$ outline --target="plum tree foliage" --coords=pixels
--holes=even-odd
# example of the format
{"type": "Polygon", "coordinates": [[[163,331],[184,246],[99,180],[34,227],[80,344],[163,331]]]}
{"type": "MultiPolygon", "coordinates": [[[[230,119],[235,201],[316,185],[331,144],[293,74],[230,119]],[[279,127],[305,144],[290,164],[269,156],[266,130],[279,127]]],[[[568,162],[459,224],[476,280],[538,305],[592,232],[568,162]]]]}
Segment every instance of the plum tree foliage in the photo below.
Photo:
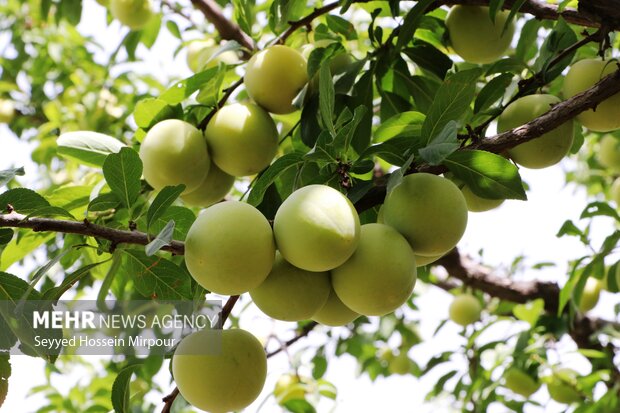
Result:
{"type": "MultiPolygon", "coordinates": [[[[174,350],[164,355],[111,357],[95,369],[87,358],[34,353],[25,340],[38,330],[12,322],[12,313],[0,310],[0,406],[11,392],[21,360],[7,351],[18,346],[47,362],[46,384],[33,388],[47,403],[37,411],[178,412],[277,411],[304,412],[339,408],[338,384],[328,380],[338,357],[352,355],[360,373],[374,381],[392,375],[413,376],[431,387],[419,400],[472,413],[492,411],[603,413],[620,412],[618,306],[607,306],[620,292],[620,71],[616,62],[619,57],[620,4],[619,0],[417,1],[186,0],[4,0],[0,5],[0,136],[10,164],[0,166],[0,302],[93,298],[157,302],[188,301],[203,309],[207,300],[223,300],[214,328],[189,332],[174,350]],[[566,263],[549,247],[547,263],[533,263],[516,248],[514,262],[496,266],[483,249],[460,240],[494,209],[511,208],[516,216],[538,180],[557,173],[589,200],[578,217],[556,206],[563,223],[555,233],[584,248],[566,263]],[[68,393],[53,386],[56,378],[82,366],[93,375],[68,393]],[[289,371],[271,374],[267,360],[272,357],[290,365],[289,371]],[[30,149],[30,165],[13,154],[13,141],[30,149]],[[421,343],[451,334],[440,350],[421,343]],[[565,361],[578,354],[580,365],[565,361]]],[[[514,244],[513,235],[497,225],[497,233],[514,244]]]]}

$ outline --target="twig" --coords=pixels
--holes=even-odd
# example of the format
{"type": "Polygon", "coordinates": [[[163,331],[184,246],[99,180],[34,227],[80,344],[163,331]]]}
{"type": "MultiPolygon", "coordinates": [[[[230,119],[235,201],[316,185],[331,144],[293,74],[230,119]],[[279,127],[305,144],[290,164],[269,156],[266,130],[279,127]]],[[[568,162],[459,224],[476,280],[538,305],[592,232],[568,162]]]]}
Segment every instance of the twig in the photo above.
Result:
{"type": "Polygon", "coordinates": [[[218,328],[222,329],[225,322],[229,316],[233,308],[237,302],[240,296],[238,295],[232,295],[234,296],[230,296],[220,312],[217,324],[218,328]]]}
{"type": "Polygon", "coordinates": [[[292,338],[287,341],[281,346],[277,349],[271,352],[267,353],[267,359],[283,351],[293,344],[309,334],[319,323],[312,321],[307,324],[292,338]]]}
{"type": "MultiPolygon", "coordinates": [[[[115,244],[128,244],[147,245],[154,237],[142,232],[120,230],[94,224],[87,221],[74,221],[32,217],[28,218],[24,215],[14,212],[6,214],[0,214],[0,227],[28,228],[36,232],[43,232],[50,231],[64,233],[70,233],[96,237],[111,241],[115,244]]],[[[184,243],[177,241],[173,241],[168,245],[162,247],[162,250],[169,251],[176,255],[184,255],[184,243]]]]}
{"type": "Polygon", "coordinates": [[[161,413],[170,413],[172,408],[172,405],[179,393],[179,391],[178,387],[175,387],[170,394],[169,394],[162,398],[162,400],[165,403],[161,413]]]}
{"type": "Polygon", "coordinates": [[[243,83],[243,78],[239,78],[236,82],[232,84],[226,89],[224,94],[221,99],[217,103],[215,108],[201,121],[198,127],[202,130],[205,130],[208,124],[211,119],[217,112],[220,109],[225,105],[227,101],[231,96],[234,91],[243,83]]]}
{"type": "Polygon", "coordinates": [[[199,9],[205,16],[207,20],[213,24],[223,39],[236,41],[250,51],[254,50],[254,43],[250,36],[241,30],[241,28],[226,17],[218,4],[213,0],[191,0],[195,7],[199,9]]]}

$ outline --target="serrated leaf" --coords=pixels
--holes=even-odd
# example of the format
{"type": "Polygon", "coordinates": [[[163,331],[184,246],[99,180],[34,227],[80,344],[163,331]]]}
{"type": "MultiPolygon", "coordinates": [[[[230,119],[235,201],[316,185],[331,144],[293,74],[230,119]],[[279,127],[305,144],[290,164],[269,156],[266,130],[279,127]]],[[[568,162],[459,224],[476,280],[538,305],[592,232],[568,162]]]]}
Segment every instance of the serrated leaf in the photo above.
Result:
{"type": "Polygon", "coordinates": [[[267,189],[278,177],[290,168],[303,164],[304,160],[304,153],[300,152],[293,152],[284,155],[276,160],[257,180],[252,188],[247,200],[250,205],[257,206],[261,203],[267,189]]]}
{"type": "Polygon", "coordinates": [[[173,205],[168,208],[160,217],[155,219],[151,224],[150,230],[155,233],[159,233],[167,225],[170,220],[174,220],[175,224],[173,239],[180,240],[184,240],[191,226],[196,218],[195,214],[189,209],[185,207],[173,205]]]}
{"type": "Polygon", "coordinates": [[[130,148],[124,148],[118,153],[108,155],[103,165],[103,174],[108,185],[111,189],[126,207],[131,207],[139,195],[141,187],[140,179],[142,174],[143,167],[139,156],[137,152],[130,148]]]}
{"type": "Polygon", "coordinates": [[[0,194],[0,209],[5,210],[9,204],[15,211],[24,214],[28,214],[40,208],[49,206],[49,202],[36,192],[26,188],[15,188],[0,194]]]}
{"type": "Polygon", "coordinates": [[[482,69],[471,69],[458,72],[446,79],[438,90],[422,127],[422,135],[428,142],[442,130],[449,121],[459,121],[467,111],[474,97],[476,89],[476,82],[482,73],[482,69]]]}
{"type": "Polygon", "coordinates": [[[112,386],[111,397],[113,407],[116,413],[130,413],[133,412],[129,403],[130,397],[130,385],[132,376],[141,366],[141,364],[133,364],[121,370],[118,374],[112,386]]]}
{"type": "Polygon", "coordinates": [[[143,251],[137,250],[122,250],[123,256],[123,269],[126,274],[133,279],[137,290],[144,296],[155,298],[162,300],[188,300],[192,299],[191,286],[191,277],[187,272],[174,263],[162,257],[154,256],[149,257],[143,251]]]}
{"type": "Polygon", "coordinates": [[[145,252],[147,256],[152,256],[158,251],[165,246],[170,245],[173,238],[175,223],[172,219],[166,225],[150,243],[145,246],[145,252]]]}
{"type": "Polygon", "coordinates": [[[95,132],[85,131],[78,131],[74,132],[68,132],[60,135],[57,140],[57,150],[58,154],[62,155],[88,165],[98,167],[102,166],[107,156],[110,154],[119,152],[125,145],[117,139],[107,135],[95,132]]]}
{"type": "Polygon", "coordinates": [[[422,158],[431,165],[440,165],[445,159],[445,158],[457,150],[460,146],[457,137],[457,132],[458,128],[456,122],[450,121],[445,126],[443,130],[425,147],[419,150],[419,153],[422,158]]]}
{"type": "Polygon", "coordinates": [[[181,184],[176,186],[167,186],[160,190],[147,211],[147,233],[149,230],[152,222],[163,215],[163,214],[182,193],[185,189],[185,185],[181,184]]]}
{"type": "Polygon", "coordinates": [[[413,111],[400,113],[388,119],[378,127],[374,134],[374,140],[377,142],[384,142],[390,139],[398,137],[415,137],[420,136],[423,123],[425,119],[425,115],[419,112],[413,111]]]}
{"type": "Polygon", "coordinates": [[[13,168],[0,171],[0,187],[4,186],[5,185],[17,176],[23,176],[25,173],[23,166],[19,168],[13,168]]]}
{"type": "Polygon", "coordinates": [[[320,91],[319,96],[319,109],[323,123],[333,137],[335,137],[336,133],[333,119],[335,102],[335,92],[330,68],[328,64],[323,64],[319,70],[319,87],[320,91]]]}
{"type": "Polygon", "coordinates": [[[477,195],[489,199],[514,199],[525,200],[527,199],[519,173],[515,165],[503,157],[489,152],[476,150],[460,150],[448,156],[443,163],[458,178],[465,182],[470,189],[477,195]]]}

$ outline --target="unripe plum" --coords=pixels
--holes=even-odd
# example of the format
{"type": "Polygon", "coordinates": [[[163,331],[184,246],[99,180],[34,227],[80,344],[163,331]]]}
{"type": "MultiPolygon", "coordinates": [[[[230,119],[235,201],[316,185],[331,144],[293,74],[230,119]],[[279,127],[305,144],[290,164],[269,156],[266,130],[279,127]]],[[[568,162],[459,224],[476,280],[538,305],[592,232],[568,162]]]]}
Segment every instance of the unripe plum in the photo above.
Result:
{"type": "Polygon", "coordinates": [[[265,314],[277,320],[290,321],[299,321],[309,319],[323,307],[327,301],[331,288],[329,273],[325,272],[311,272],[295,267],[283,259],[280,253],[276,253],[276,258],[272,269],[266,279],[257,287],[250,290],[250,294],[257,307],[265,314]]]}
{"type": "Polygon", "coordinates": [[[13,101],[4,99],[0,99],[0,123],[10,123],[14,119],[15,115],[15,107],[13,101]]]}
{"type": "Polygon", "coordinates": [[[599,300],[600,292],[602,288],[602,281],[595,278],[590,277],[586,282],[581,297],[579,304],[579,310],[582,312],[586,312],[590,310],[595,307],[599,300]]]}
{"type": "Polygon", "coordinates": [[[191,124],[177,119],[167,119],[156,124],[148,131],[141,144],[139,154],[143,164],[143,175],[147,182],[154,188],[158,190],[166,186],[172,186],[182,184],[186,186],[184,194],[194,191],[202,183],[210,168],[210,160],[205,140],[202,133],[191,124]]]}
{"type": "Polygon", "coordinates": [[[324,325],[331,326],[343,326],[351,322],[360,316],[360,315],[344,305],[332,288],[330,288],[330,292],[327,300],[323,307],[316,313],[312,317],[313,320],[324,325]]]}
{"type": "Polygon", "coordinates": [[[200,409],[215,413],[221,413],[240,410],[251,404],[259,395],[265,383],[267,370],[267,358],[261,343],[249,332],[239,329],[227,330],[204,330],[193,333],[184,338],[178,346],[172,359],[172,372],[180,394],[191,404],[200,409]]]}
{"type": "Polygon", "coordinates": [[[213,161],[220,169],[230,175],[237,176],[247,176],[257,173],[269,165],[278,150],[278,134],[275,123],[268,113],[258,106],[250,103],[236,103],[221,108],[210,120],[205,131],[205,136],[210,149],[213,161]]]}
{"type": "MultiPolygon", "coordinates": [[[[572,120],[566,122],[549,132],[537,138],[516,146],[508,151],[511,158],[517,163],[527,168],[536,169],[546,168],[559,162],[569,151],[572,145],[574,134],[572,120]]],[[[510,104],[498,118],[498,132],[503,132],[519,126],[523,125],[550,110],[552,105],[559,103],[560,99],[555,96],[546,94],[536,94],[523,97],[510,104]]]]}
{"type": "Polygon", "coordinates": [[[344,263],[354,252],[358,244],[360,233],[359,217],[351,202],[340,192],[328,186],[322,185],[311,185],[301,188],[292,193],[282,204],[275,215],[274,224],[274,232],[277,245],[284,259],[296,267],[310,271],[328,271],[344,263]]]}
{"type": "Polygon", "coordinates": [[[505,32],[504,27],[509,15],[509,11],[501,11],[497,12],[494,23],[491,19],[488,7],[476,6],[464,6],[458,5],[451,8],[445,20],[449,35],[451,44],[455,52],[467,62],[482,64],[493,62],[505,54],[509,47],[515,30],[514,21],[510,23],[505,32]]]}
{"type": "Polygon", "coordinates": [[[406,352],[401,352],[390,360],[388,364],[388,371],[393,374],[404,375],[410,372],[411,368],[411,361],[408,356],[406,352]]]}
{"type": "Polygon", "coordinates": [[[257,103],[271,113],[282,114],[294,112],[296,108],[293,104],[294,99],[302,89],[308,80],[306,59],[299,52],[287,46],[281,45],[274,45],[255,54],[247,63],[244,81],[249,96],[257,103]]]}
{"type": "Polygon", "coordinates": [[[215,293],[225,295],[235,295],[244,293],[260,285],[271,271],[275,256],[275,248],[272,231],[268,221],[258,210],[248,204],[237,201],[225,201],[205,209],[191,226],[185,242],[185,260],[189,271],[195,280],[206,289],[215,293]]]}
{"type": "Polygon", "coordinates": [[[377,316],[384,315],[393,311],[405,303],[412,293],[417,277],[415,257],[406,239],[391,227],[383,224],[371,223],[362,226],[359,245],[351,257],[343,264],[332,271],[332,284],[336,293],[345,306],[360,314],[371,316],[377,316]]]}
{"type": "Polygon", "coordinates": [[[454,298],[449,308],[449,316],[452,321],[462,326],[466,326],[473,323],[478,320],[479,320],[482,310],[480,303],[476,297],[470,294],[461,294],[454,298]]]}
{"type": "Polygon", "coordinates": [[[432,263],[436,261],[444,255],[443,253],[438,255],[433,256],[429,256],[415,255],[416,265],[418,267],[424,266],[432,263]]]}
{"type": "Polygon", "coordinates": [[[150,0],[110,0],[110,10],[114,18],[118,20],[123,24],[134,30],[140,30],[148,23],[153,13],[150,0]]]}
{"type": "Polygon", "coordinates": [[[471,190],[469,186],[466,185],[461,188],[461,191],[465,199],[467,206],[468,210],[472,212],[485,212],[496,208],[500,206],[504,201],[504,199],[490,199],[481,197],[477,195],[471,190]]]}
{"type": "Polygon", "coordinates": [[[504,372],[504,377],[505,385],[509,390],[526,398],[528,398],[540,388],[541,384],[540,382],[536,380],[521,369],[515,367],[511,367],[504,372]]]}
{"type": "Polygon", "coordinates": [[[600,142],[600,147],[597,153],[597,158],[600,164],[606,168],[616,172],[620,171],[620,139],[616,138],[611,135],[604,135],[600,142]]]}
{"type": "Polygon", "coordinates": [[[402,182],[389,193],[384,204],[384,222],[393,227],[408,240],[413,250],[417,255],[432,256],[441,255],[453,248],[458,242],[466,229],[468,214],[466,202],[459,188],[450,180],[434,175],[426,173],[417,173],[404,177],[402,182]]]}
{"type": "Polygon", "coordinates": [[[231,65],[239,62],[239,58],[235,52],[231,50],[221,53],[212,58],[218,47],[212,39],[208,39],[204,40],[196,40],[189,43],[187,47],[187,54],[186,61],[189,68],[196,73],[201,71],[218,65],[219,62],[231,65]]]}
{"type": "Polygon", "coordinates": [[[616,207],[620,209],[620,178],[616,178],[612,184],[610,190],[611,199],[616,203],[616,207]]]}
{"type": "Polygon", "coordinates": [[[206,176],[202,183],[194,190],[182,196],[183,201],[188,205],[198,207],[207,207],[223,199],[225,195],[229,192],[233,185],[236,178],[227,174],[220,169],[213,163],[212,163],[206,176]]]}
{"type": "MultiPolygon", "coordinates": [[[[597,59],[585,59],[579,61],[572,65],[564,79],[563,89],[564,97],[569,98],[588,89],[603,78],[617,70],[617,64],[612,61],[604,61],[597,59]]],[[[584,126],[592,131],[601,132],[606,132],[618,129],[620,128],[620,93],[614,95],[598,104],[594,110],[591,109],[580,113],[577,117],[578,121],[584,126]]]]}

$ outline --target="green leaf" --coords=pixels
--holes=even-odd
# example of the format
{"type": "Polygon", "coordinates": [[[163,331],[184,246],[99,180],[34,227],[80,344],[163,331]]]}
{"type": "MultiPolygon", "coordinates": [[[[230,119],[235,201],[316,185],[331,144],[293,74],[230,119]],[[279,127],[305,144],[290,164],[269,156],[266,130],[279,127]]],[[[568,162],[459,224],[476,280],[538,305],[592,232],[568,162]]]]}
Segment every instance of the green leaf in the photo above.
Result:
{"type": "Polygon", "coordinates": [[[255,1],[253,0],[233,0],[233,8],[235,20],[241,29],[246,33],[251,35],[256,15],[254,11],[255,1]]]}
{"type": "Polygon", "coordinates": [[[250,205],[257,206],[260,204],[263,199],[266,190],[279,176],[292,167],[296,167],[304,163],[304,153],[300,152],[293,152],[284,155],[276,160],[257,180],[252,188],[247,201],[250,205]]]}
{"type": "Polygon", "coordinates": [[[523,200],[527,199],[518,170],[515,165],[503,157],[489,152],[476,150],[460,150],[448,156],[443,162],[454,175],[465,183],[476,195],[490,199],[516,199],[523,200]]]}
{"type": "Polygon", "coordinates": [[[14,232],[12,229],[8,228],[0,228],[0,246],[8,244],[12,239],[14,232]]]}
{"type": "Polygon", "coordinates": [[[203,71],[183,80],[177,82],[160,96],[160,99],[171,104],[179,104],[198,90],[214,76],[220,71],[219,67],[214,67],[207,70],[203,71]]]}
{"type": "Polygon", "coordinates": [[[155,43],[159,34],[161,26],[162,20],[162,15],[159,13],[153,13],[145,27],[141,31],[140,42],[149,50],[155,43]]]}
{"type": "Polygon", "coordinates": [[[519,320],[525,321],[529,323],[531,327],[535,326],[539,318],[544,312],[544,299],[536,299],[536,300],[522,304],[517,304],[513,309],[513,313],[519,320]]]}
{"type": "Polygon", "coordinates": [[[565,49],[571,46],[579,40],[573,30],[563,19],[559,19],[556,23],[554,28],[545,39],[541,47],[539,56],[534,64],[534,70],[543,74],[542,82],[548,83],[560,75],[565,68],[571,63],[576,52],[576,49],[567,55],[559,62],[550,67],[550,63],[565,49]]]}
{"type": "Polygon", "coordinates": [[[374,140],[377,142],[383,142],[396,137],[416,137],[420,136],[423,123],[425,119],[425,115],[419,112],[411,111],[400,113],[388,119],[379,125],[374,134],[374,140]]]}
{"type": "Polygon", "coordinates": [[[428,112],[426,119],[422,127],[422,135],[428,142],[442,130],[449,121],[459,121],[467,111],[474,97],[476,89],[476,82],[482,73],[482,69],[471,69],[456,73],[445,80],[439,89],[428,112]]]}
{"type": "Polygon", "coordinates": [[[415,39],[412,47],[404,49],[403,52],[416,64],[423,69],[428,71],[434,74],[441,79],[444,79],[448,71],[453,66],[453,61],[441,51],[431,44],[418,39],[415,39]]]}
{"type": "Polygon", "coordinates": [[[411,154],[407,160],[402,167],[391,173],[389,177],[386,190],[388,195],[396,186],[400,185],[403,179],[406,172],[415,158],[415,154],[411,154]]]}
{"type": "Polygon", "coordinates": [[[455,121],[450,121],[445,126],[443,130],[425,147],[419,150],[419,153],[422,158],[431,165],[440,165],[445,159],[445,158],[457,150],[460,146],[457,137],[457,125],[455,121]]]}
{"type": "Polygon", "coordinates": [[[326,22],[329,29],[336,33],[343,35],[346,40],[356,40],[358,37],[356,29],[350,21],[336,15],[328,14],[326,17],[326,22]]]}
{"type": "Polygon", "coordinates": [[[503,97],[512,81],[513,75],[509,73],[505,73],[495,77],[486,84],[479,93],[475,101],[474,108],[474,113],[478,113],[486,110],[503,97]]]}
{"type": "Polygon", "coordinates": [[[173,239],[180,240],[184,240],[191,226],[196,218],[195,214],[189,209],[185,207],[172,205],[162,215],[151,223],[150,231],[157,233],[161,232],[170,220],[174,220],[175,224],[173,239]]]}
{"type": "Polygon", "coordinates": [[[118,374],[112,386],[111,398],[113,407],[116,413],[131,413],[132,411],[129,401],[130,399],[130,385],[132,376],[141,366],[141,364],[133,364],[121,370],[118,374]]]}
{"type": "Polygon", "coordinates": [[[172,219],[158,234],[150,243],[145,246],[145,252],[147,256],[152,256],[158,251],[165,246],[170,245],[172,240],[175,226],[175,223],[172,219]]]}
{"type": "Polygon", "coordinates": [[[312,375],[314,379],[318,379],[322,377],[325,373],[327,369],[327,362],[326,358],[322,355],[318,354],[312,359],[313,368],[312,371],[312,375]]]}
{"type": "Polygon", "coordinates": [[[89,264],[67,275],[60,285],[50,288],[44,291],[42,295],[42,300],[47,300],[56,301],[60,299],[62,295],[78,282],[84,277],[88,275],[92,269],[108,261],[109,260],[105,260],[100,262],[89,264]]]}
{"type": "Polygon", "coordinates": [[[179,27],[178,26],[175,21],[169,20],[166,22],[166,26],[169,32],[175,37],[180,40],[182,40],[182,38],[179,27]]]}
{"type": "Polygon", "coordinates": [[[607,216],[615,219],[615,220],[620,222],[620,216],[616,210],[607,203],[598,201],[588,204],[582,212],[580,216],[580,219],[590,218],[598,216],[607,216]]]}
{"type": "Polygon", "coordinates": [[[323,123],[333,137],[335,137],[336,133],[333,120],[335,101],[335,94],[332,76],[329,64],[323,64],[319,70],[319,87],[320,91],[319,96],[319,109],[323,123]]]}
{"type": "Polygon", "coordinates": [[[109,210],[117,208],[121,202],[117,195],[111,192],[107,193],[101,194],[95,198],[90,202],[88,206],[88,210],[94,212],[100,212],[109,210]]]}
{"type": "Polygon", "coordinates": [[[8,380],[11,374],[11,365],[9,359],[9,355],[2,354],[0,357],[0,407],[2,406],[6,398],[8,392],[9,384],[8,380]]]}
{"type": "Polygon", "coordinates": [[[288,411],[294,413],[316,413],[316,409],[307,401],[303,399],[293,399],[284,403],[283,407],[288,411]]]}
{"type": "Polygon", "coordinates": [[[399,51],[414,38],[414,35],[422,20],[427,9],[435,0],[419,0],[411,9],[407,14],[401,27],[395,49],[399,51]]]}
{"type": "Polygon", "coordinates": [[[182,110],[177,106],[170,105],[164,100],[156,98],[146,98],[139,101],[136,105],[134,111],[134,119],[138,127],[147,130],[159,122],[166,119],[175,118],[182,116],[182,110]]]}
{"type": "Polygon", "coordinates": [[[145,297],[156,298],[162,300],[192,300],[191,285],[191,278],[189,274],[173,262],[161,257],[155,256],[148,257],[143,251],[137,250],[122,250],[123,256],[123,272],[130,276],[134,281],[137,290],[145,297]]]}
{"type": "Polygon", "coordinates": [[[37,208],[33,211],[28,214],[26,218],[39,217],[64,217],[69,218],[75,220],[75,217],[65,209],[60,207],[53,206],[47,205],[49,206],[44,206],[37,208]]]}
{"type": "Polygon", "coordinates": [[[103,174],[110,188],[123,203],[127,208],[131,207],[136,200],[140,192],[141,187],[142,163],[137,152],[130,148],[123,148],[120,152],[108,155],[103,165],[103,174]]]}
{"type": "Polygon", "coordinates": [[[23,176],[25,173],[23,166],[19,168],[13,168],[5,170],[0,171],[0,187],[4,186],[5,185],[17,176],[23,176]]]}
{"type": "Polygon", "coordinates": [[[163,215],[165,212],[181,194],[185,189],[185,185],[181,184],[176,186],[167,186],[160,190],[147,211],[147,233],[149,230],[152,222],[163,215]]]}
{"type": "Polygon", "coordinates": [[[49,206],[49,202],[42,197],[42,196],[31,190],[26,188],[15,188],[0,194],[0,209],[5,210],[9,204],[17,212],[24,214],[28,214],[35,211],[40,208],[49,206]]]}
{"type": "Polygon", "coordinates": [[[57,152],[59,154],[90,166],[101,167],[109,154],[116,153],[126,146],[123,143],[112,137],[100,133],[87,131],[78,131],[76,132],[68,132],[60,135],[57,140],[57,152]]]}

